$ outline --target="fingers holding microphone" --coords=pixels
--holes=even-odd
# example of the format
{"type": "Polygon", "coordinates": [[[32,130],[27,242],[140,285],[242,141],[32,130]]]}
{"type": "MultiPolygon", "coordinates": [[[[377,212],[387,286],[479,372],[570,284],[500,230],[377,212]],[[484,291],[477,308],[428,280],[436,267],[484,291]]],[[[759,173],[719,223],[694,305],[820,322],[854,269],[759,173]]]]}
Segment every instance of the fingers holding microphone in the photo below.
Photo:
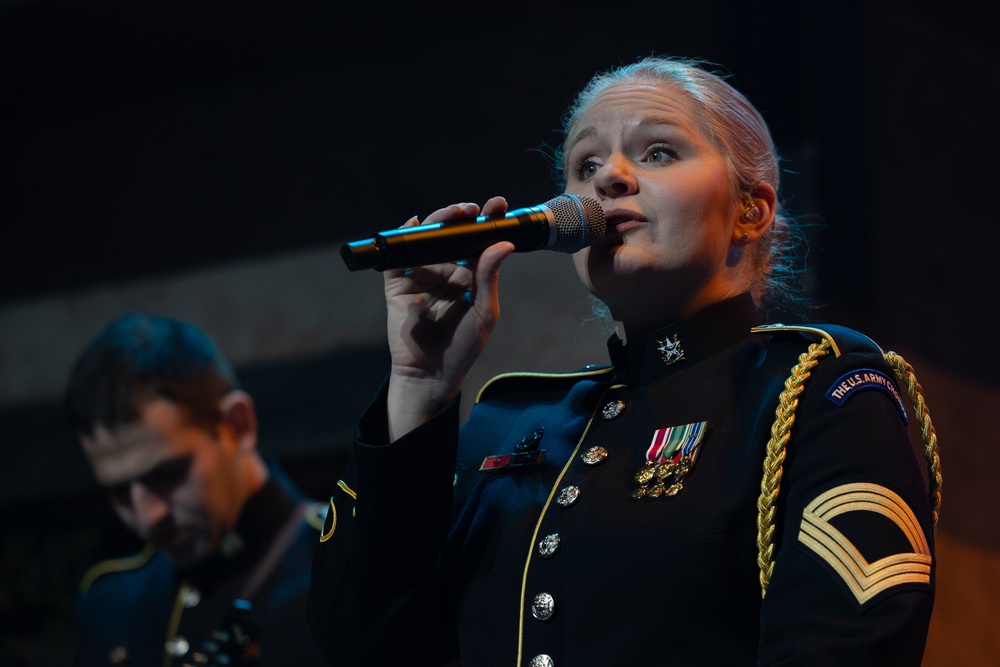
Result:
{"type": "MultiPolygon", "coordinates": [[[[441,369],[421,366],[447,362],[443,349],[435,353],[437,347],[448,348],[447,355],[470,356],[469,365],[478,355],[496,324],[499,312],[498,277],[500,264],[515,250],[514,244],[503,240],[487,247],[478,257],[383,271],[386,298],[389,309],[390,338],[398,351],[407,350],[396,357],[414,373],[433,376],[441,369]]],[[[463,202],[439,209],[427,217],[423,225],[473,218],[480,213],[480,206],[463,202]]],[[[506,199],[494,196],[482,206],[482,214],[502,216],[506,210],[506,199]]],[[[420,225],[416,218],[411,218],[403,227],[420,225]]],[[[461,361],[458,366],[465,366],[467,362],[461,361]]]]}
{"type": "MultiPolygon", "coordinates": [[[[430,290],[448,285],[468,291],[472,288],[471,278],[476,274],[482,258],[486,258],[485,275],[495,274],[501,261],[514,251],[514,245],[510,243],[500,242],[494,245],[498,248],[509,248],[509,251],[501,252],[497,256],[497,250],[491,247],[475,255],[454,260],[396,268],[387,268],[382,271],[388,287],[401,277],[405,277],[409,282],[406,291],[415,286],[422,290],[430,290]]],[[[479,215],[486,217],[502,217],[507,209],[507,203],[505,198],[497,196],[489,199],[481,208],[474,203],[459,203],[450,205],[435,211],[426,217],[422,223],[415,215],[402,225],[399,229],[440,224],[446,225],[450,222],[467,222],[479,215]]]]}
{"type": "MultiPolygon", "coordinates": [[[[478,283],[486,282],[495,288],[500,264],[515,250],[514,244],[508,241],[501,241],[485,249],[479,257],[474,259],[474,263],[469,266],[474,267],[478,283]]],[[[507,209],[507,200],[499,195],[489,199],[482,207],[481,215],[491,218],[503,216],[507,209]]]]}
{"type": "MultiPolygon", "coordinates": [[[[513,243],[502,241],[487,247],[479,256],[461,260],[383,271],[387,308],[388,339],[392,361],[387,408],[389,436],[391,440],[421,424],[457,397],[462,383],[487,343],[499,317],[498,279],[500,263],[516,249],[513,243]]],[[[434,212],[426,219],[436,222],[465,219],[479,214],[480,208],[474,204],[456,204],[434,212]]],[[[484,215],[503,215],[506,209],[506,200],[494,196],[482,208],[484,215]]],[[[418,224],[413,217],[404,226],[418,224]]]]}

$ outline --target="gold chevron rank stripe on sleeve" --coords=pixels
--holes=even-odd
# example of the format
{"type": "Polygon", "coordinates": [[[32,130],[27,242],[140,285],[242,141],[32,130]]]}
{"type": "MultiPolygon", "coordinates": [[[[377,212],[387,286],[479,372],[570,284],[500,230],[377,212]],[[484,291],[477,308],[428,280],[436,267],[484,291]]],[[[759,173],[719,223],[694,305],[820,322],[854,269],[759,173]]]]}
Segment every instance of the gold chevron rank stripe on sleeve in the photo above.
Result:
{"type": "Polygon", "coordinates": [[[894,586],[907,583],[929,584],[932,559],[928,542],[913,512],[897,494],[880,485],[868,483],[852,483],[836,487],[818,496],[804,510],[798,540],[814,552],[841,576],[858,601],[862,605],[880,593],[894,586]],[[869,511],[878,513],[892,520],[909,541],[914,552],[890,555],[870,564],[849,539],[828,522],[836,516],[854,511],[869,511]]]}

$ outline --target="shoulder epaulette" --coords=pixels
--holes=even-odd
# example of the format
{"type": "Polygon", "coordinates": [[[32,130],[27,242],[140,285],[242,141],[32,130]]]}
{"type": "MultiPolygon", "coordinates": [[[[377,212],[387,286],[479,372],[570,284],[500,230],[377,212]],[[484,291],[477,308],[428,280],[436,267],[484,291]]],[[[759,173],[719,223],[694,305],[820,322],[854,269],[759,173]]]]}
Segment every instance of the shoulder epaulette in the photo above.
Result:
{"type": "Polygon", "coordinates": [[[156,552],[155,547],[148,543],[141,551],[131,556],[101,561],[89,568],[82,578],[80,586],[80,591],[86,593],[96,580],[102,576],[109,574],[128,571],[140,568],[148,562],[156,552]]]}
{"type": "Polygon", "coordinates": [[[861,351],[865,350],[878,352],[884,354],[882,350],[872,339],[853,329],[844,326],[828,324],[790,325],[776,323],[751,328],[753,333],[782,335],[786,334],[797,335],[813,341],[825,340],[836,358],[844,352],[861,351]]]}
{"type": "Polygon", "coordinates": [[[613,366],[603,366],[589,365],[577,371],[544,373],[540,372],[516,372],[500,374],[487,381],[480,390],[476,398],[476,404],[488,396],[501,392],[515,392],[530,388],[547,388],[561,382],[572,384],[583,378],[595,378],[609,374],[613,371],[613,366]]]}

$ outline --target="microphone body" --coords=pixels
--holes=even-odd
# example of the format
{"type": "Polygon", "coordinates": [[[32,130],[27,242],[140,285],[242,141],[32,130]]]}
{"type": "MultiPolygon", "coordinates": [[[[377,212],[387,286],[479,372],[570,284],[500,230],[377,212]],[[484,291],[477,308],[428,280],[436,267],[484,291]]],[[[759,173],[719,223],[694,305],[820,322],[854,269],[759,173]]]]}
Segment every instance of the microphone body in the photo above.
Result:
{"type": "Polygon", "coordinates": [[[500,241],[510,241],[518,253],[544,249],[571,253],[588,246],[605,233],[606,223],[600,203],[595,199],[565,194],[554,198],[541,205],[509,211],[501,218],[479,217],[475,219],[431,223],[376,233],[370,238],[344,244],[339,252],[350,271],[372,268],[378,270],[404,268],[465,259],[477,256],[488,247],[500,241]]]}

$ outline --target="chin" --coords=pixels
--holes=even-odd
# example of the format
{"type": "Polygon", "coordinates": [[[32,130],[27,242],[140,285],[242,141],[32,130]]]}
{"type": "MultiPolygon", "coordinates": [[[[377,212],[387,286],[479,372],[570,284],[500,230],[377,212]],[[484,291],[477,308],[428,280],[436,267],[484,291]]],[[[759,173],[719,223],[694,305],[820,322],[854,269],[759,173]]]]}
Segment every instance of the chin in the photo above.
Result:
{"type": "Polygon", "coordinates": [[[620,244],[609,247],[590,247],[573,256],[574,261],[579,277],[588,288],[593,292],[596,285],[609,278],[613,278],[621,272],[620,244]]]}
{"type": "Polygon", "coordinates": [[[644,256],[637,256],[632,252],[621,250],[622,246],[618,246],[613,252],[608,253],[592,254],[588,259],[586,267],[587,274],[591,282],[595,285],[605,283],[617,288],[624,286],[631,288],[633,283],[638,280],[640,276],[649,276],[653,269],[644,256]]]}

